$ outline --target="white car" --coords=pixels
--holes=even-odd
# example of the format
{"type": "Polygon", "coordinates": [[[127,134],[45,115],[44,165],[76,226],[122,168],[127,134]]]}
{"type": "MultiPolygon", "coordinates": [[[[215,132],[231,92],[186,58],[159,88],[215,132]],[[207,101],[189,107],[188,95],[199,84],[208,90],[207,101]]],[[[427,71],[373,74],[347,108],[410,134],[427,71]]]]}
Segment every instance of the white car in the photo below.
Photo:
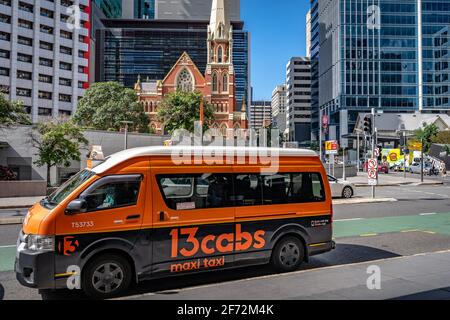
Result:
{"type": "MultiPolygon", "coordinates": [[[[421,163],[417,162],[414,162],[414,163],[410,165],[409,170],[410,173],[420,174],[421,172],[421,163]]],[[[424,174],[428,175],[431,169],[431,165],[428,163],[424,163],[424,174]]]]}
{"type": "Polygon", "coordinates": [[[332,195],[333,199],[334,197],[339,198],[344,198],[348,199],[353,197],[355,194],[355,187],[351,182],[342,180],[343,179],[338,179],[328,174],[328,178],[330,185],[332,195]]]}

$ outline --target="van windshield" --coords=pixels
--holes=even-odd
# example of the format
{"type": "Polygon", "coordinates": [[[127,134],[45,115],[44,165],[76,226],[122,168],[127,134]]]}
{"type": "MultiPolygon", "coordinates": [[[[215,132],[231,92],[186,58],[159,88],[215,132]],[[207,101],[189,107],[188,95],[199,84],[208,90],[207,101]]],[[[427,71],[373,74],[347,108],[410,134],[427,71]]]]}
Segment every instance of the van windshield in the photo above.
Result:
{"type": "Polygon", "coordinates": [[[52,208],[59,204],[77,188],[85,182],[90,178],[96,174],[89,170],[83,170],[76,174],[53,193],[48,197],[44,199],[41,203],[44,206],[51,209],[52,208]]]}

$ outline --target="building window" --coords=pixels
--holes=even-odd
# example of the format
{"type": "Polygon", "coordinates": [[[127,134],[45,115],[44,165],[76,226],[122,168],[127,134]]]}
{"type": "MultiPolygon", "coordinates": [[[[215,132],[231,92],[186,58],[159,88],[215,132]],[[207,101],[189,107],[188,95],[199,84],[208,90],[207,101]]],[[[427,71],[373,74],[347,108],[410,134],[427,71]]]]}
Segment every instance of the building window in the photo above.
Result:
{"type": "Polygon", "coordinates": [[[223,61],[223,50],[221,46],[219,46],[218,49],[218,63],[222,63],[223,61]]]}
{"type": "Polygon", "coordinates": [[[60,33],[61,38],[69,39],[71,40],[73,36],[71,32],[66,32],[68,31],[61,30],[60,33]]]}
{"type": "Polygon", "coordinates": [[[6,50],[0,49],[0,58],[9,59],[10,57],[10,51],[6,50]]]}
{"type": "Polygon", "coordinates": [[[38,108],[38,115],[41,116],[51,116],[52,114],[52,110],[47,108],[38,108]]]}
{"type": "Polygon", "coordinates": [[[31,97],[31,91],[32,93],[31,89],[19,88],[17,88],[16,91],[17,96],[27,97],[31,97]]]}
{"type": "Polygon", "coordinates": [[[18,36],[18,43],[24,45],[28,46],[32,46],[33,44],[33,40],[30,38],[25,37],[21,36],[18,36]]]}
{"type": "Polygon", "coordinates": [[[41,8],[40,11],[40,15],[44,17],[46,17],[52,19],[54,18],[54,12],[50,10],[43,8],[41,8]]]}
{"type": "Polygon", "coordinates": [[[183,69],[178,76],[177,82],[177,86],[178,90],[187,91],[185,92],[190,92],[194,90],[193,81],[192,75],[190,73],[187,69],[183,69]]]}
{"type": "Polygon", "coordinates": [[[4,14],[0,14],[0,22],[8,24],[12,23],[11,22],[11,16],[6,15],[4,14]]]}
{"type": "Polygon", "coordinates": [[[72,65],[69,63],[64,62],[60,62],[60,69],[70,71],[72,70],[72,65]]]}
{"type": "Polygon", "coordinates": [[[72,55],[72,49],[68,47],[62,46],[60,46],[60,53],[68,55],[72,55]]]}
{"type": "Polygon", "coordinates": [[[225,73],[223,76],[222,89],[223,92],[228,92],[228,74],[225,73]]]}
{"type": "Polygon", "coordinates": [[[28,12],[33,13],[33,5],[20,1],[18,6],[19,10],[25,11],[28,12]]]}
{"type": "Polygon", "coordinates": [[[59,101],[64,102],[68,102],[70,103],[72,99],[70,95],[63,94],[59,94],[59,101]]]}
{"type": "Polygon", "coordinates": [[[212,91],[214,92],[218,92],[218,78],[216,73],[213,73],[212,78],[212,91]]]}
{"type": "Polygon", "coordinates": [[[40,41],[40,48],[46,50],[53,51],[53,44],[43,41],[40,41]]]}
{"type": "Polygon", "coordinates": [[[53,34],[54,29],[52,29],[54,28],[46,25],[42,25],[41,23],[40,27],[40,31],[43,33],[48,34],[53,34]]]}
{"type": "Polygon", "coordinates": [[[45,83],[52,83],[53,77],[48,75],[40,74],[39,75],[39,81],[45,83]]]}
{"type": "Polygon", "coordinates": [[[32,78],[32,73],[30,72],[18,70],[17,73],[17,78],[20,79],[31,80],[32,78]]]}
{"type": "Polygon", "coordinates": [[[29,63],[32,63],[33,60],[31,55],[29,55],[18,53],[17,58],[18,61],[29,63]]]}
{"type": "Polygon", "coordinates": [[[0,40],[6,41],[10,41],[10,33],[4,32],[0,32],[0,40]]]}
{"type": "Polygon", "coordinates": [[[72,81],[69,79],[64,78],[60,78],[59,80],[59,84],[63,86],[69,86],[69,88],[72,84],[72,81]]]}
{"type": "Polygon", "coordinates": [[[22,19],[18,19],[18,26],[22,27],[23,28],[29,29],[33,29],[33,23],[29,21],[22,19]]]}
{"type": "Polygon", "coordinates": [[[41,66],[52,67],[53,67],[53,61],[49,59],[43,58],[39,58],[39,63],[41,66]]]}
{"type": "Polygon", "coordinates": [[[41,99],[51,100],[52,98],[52,94],[51,92],[39,91],[38,93],[38,97],[41,99]]]}
{"type": "Polygon", "coordinates": [[[6,68],[0,67],[0,76],[9,76],[10,74],[10,69],[6,68]]]}

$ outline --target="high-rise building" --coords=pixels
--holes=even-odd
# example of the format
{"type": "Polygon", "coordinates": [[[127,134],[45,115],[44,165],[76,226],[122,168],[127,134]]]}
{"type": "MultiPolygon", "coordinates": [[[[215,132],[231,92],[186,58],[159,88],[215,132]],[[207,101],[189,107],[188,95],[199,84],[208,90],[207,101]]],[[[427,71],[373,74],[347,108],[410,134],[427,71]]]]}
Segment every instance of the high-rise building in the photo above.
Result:
{"type": "Polygon", "coordinates": [[[155,7],[156,5],[155,0],[122,0],[122,19],[140,19],[151,20],[155,19],[155,7]]]}
{"type": "MultiPolygon", "coordinates": [[[[319,107],[330,118],[330,138],[340,138],[353,130],[358,113],[368,112],[372,108],[387,113],[411,113],[415,112],[430,113],[450,112],[449,69],[450,59],[449,48],[450,2],[446,0],[404,0],[400,1],[386,0],[354,0],[350,1],[338,0],[319,0],[320,48],[320,61],[319,84],[320,90],[319,107]]],[[[346,145],[345,139],[341,139],[341,144],[346,145]]]]}
{"type": "Polygon", "coordinates": [[[250,128],[256,130],[270,126],[272,123],[272,112],[271,101],[260,100],[258,101],[252,101],[250,105],[249,111],[250,121],[250,128]]]}
{"type": "Polygon", "coordinates": [[[286,129],[286,103],[287,99],[286,90],[286,85],[279,85],[273,90],[272,95],[271,107],[272,111],[272,116],[273,126],[279,129],[281,133],[284,133],[286,129]]]}
{"type": "Polygon", "coordinates": [[[311,21],[311,10],[309,10],[306,16],[306,33],[305,37],[306,49],[306,57],[310,58],[311,56],[311,26],[312,28],[311,21]]]}
{"type": "Polygon", "coordinates": [[[89,84],[90,18],[90,0],[58,1],[49,1],[33,0],[25,1],[5,0],[0,2],[0,89],[7,94],[10,100],[21,100],[30,114],[33,122],[38,122],[41,117],[49,117],[70,116],[76,109],[77,101],[84,93],[89,84]],[[72,5],[80,7],[80,26],[71,24],[70,16],[77,12],[72,5]]]}
{"type": "Polygon", "coordinates": [[[289,131],[289,141],[295,141],[301,143],[303,143],[311,141],[311,63],[309,58],[301,57],[292,57],[288,63],[286,69],[286,91],[287,95],[286,110],[287,115],[286,116],[287,121],[286,125],[289,131]]]}
{"type": "MultiPolygon", "coordinates": [[[[155,7],[155,19],[164,20],[188,20],[209,21],[211,9],[212,4],[212,0],[156,0],[155,7]]],[[[240,0],[227,0],[229,16],[231,21],[241,21],[240,12],[240,0]]]]}
{"type": "Polygon", "coordinates": [[[319,55],[319,18],[318,20],[319,12],[319,0],[310,0],[311,5],[310,14],[310,29],[311,27],[310,36],[309,51],[311,58],[311,122],[312,140],[317,141],[319,137],[319,130],[320,132],[319,123],[319,55]]]}
{"type": "MultiPolygon", "coordinates": [[[[117,81],[128,87],[133,87],[139,76],[144,80],[161,80],[168,74],[172,67],[185,50],[203,75],[206,71],[208,50],[207,43],[208,22],[197,21],[125,20],[109,19],[111,20],[102,20],[106,28],[97,32],[96,67],[96,81],[117,81]]],[[[249,106],[250,70],[249,59],[250,55],[249,34],[245,31],[243,22],[234,22],[233,27],[233,45],[232,50],[236,87],[236,105],[240,108],[245,98],[249,106]]]]}
{"type": "Polygon", "coordinates": [[[93,0],[95,4],[103,13],[106,17],[111,18],[121,18],[122,16],[122,1],[124,0],[93,0]]]}

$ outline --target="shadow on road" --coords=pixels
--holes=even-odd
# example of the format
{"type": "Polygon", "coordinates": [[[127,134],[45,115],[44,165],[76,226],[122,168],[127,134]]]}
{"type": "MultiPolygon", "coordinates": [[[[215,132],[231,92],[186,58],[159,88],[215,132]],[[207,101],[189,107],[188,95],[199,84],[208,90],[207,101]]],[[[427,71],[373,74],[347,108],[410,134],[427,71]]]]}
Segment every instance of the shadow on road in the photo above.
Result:
{"type": "MultiPolygon", "coordinates": [[[[191,287],[215,284],[276,274],[270,266],[265,266],[247,267],[238,269],[217,271],[201,274],[194,274],[154,280],[146,281],[134,286],[127,293],[124,297],[148,293],[154,293],[162,295],[174,295],[174,300],[179,290],[191,287]]],[[[304,263],[299,270],[309,270],[323,267],[341,265],[398,257],[398,255],[388,251],[361,245],[338,243],[335,251],[314,257],[311,257],[309,263],[304,263]]],[[[75,292],[67,290],[61,290],[56,293],[46,294],[42,299],[73,300],[79,300],[88,299],[80,292],[75,292]]]]}
{"type": "Polygon", "coordinates": [[[421,292],[414,294],[398,297],[390,300],[450,300],[450,287],[446,287],[448,288],[443,288],[432,290],[421,292]]]}
{"type": "Polygon", "coordinates": [[[2,285],[1,283],[0,285],[0,300],[3,300],[4,298],[5,291],[3,286],[2,285]]]}

